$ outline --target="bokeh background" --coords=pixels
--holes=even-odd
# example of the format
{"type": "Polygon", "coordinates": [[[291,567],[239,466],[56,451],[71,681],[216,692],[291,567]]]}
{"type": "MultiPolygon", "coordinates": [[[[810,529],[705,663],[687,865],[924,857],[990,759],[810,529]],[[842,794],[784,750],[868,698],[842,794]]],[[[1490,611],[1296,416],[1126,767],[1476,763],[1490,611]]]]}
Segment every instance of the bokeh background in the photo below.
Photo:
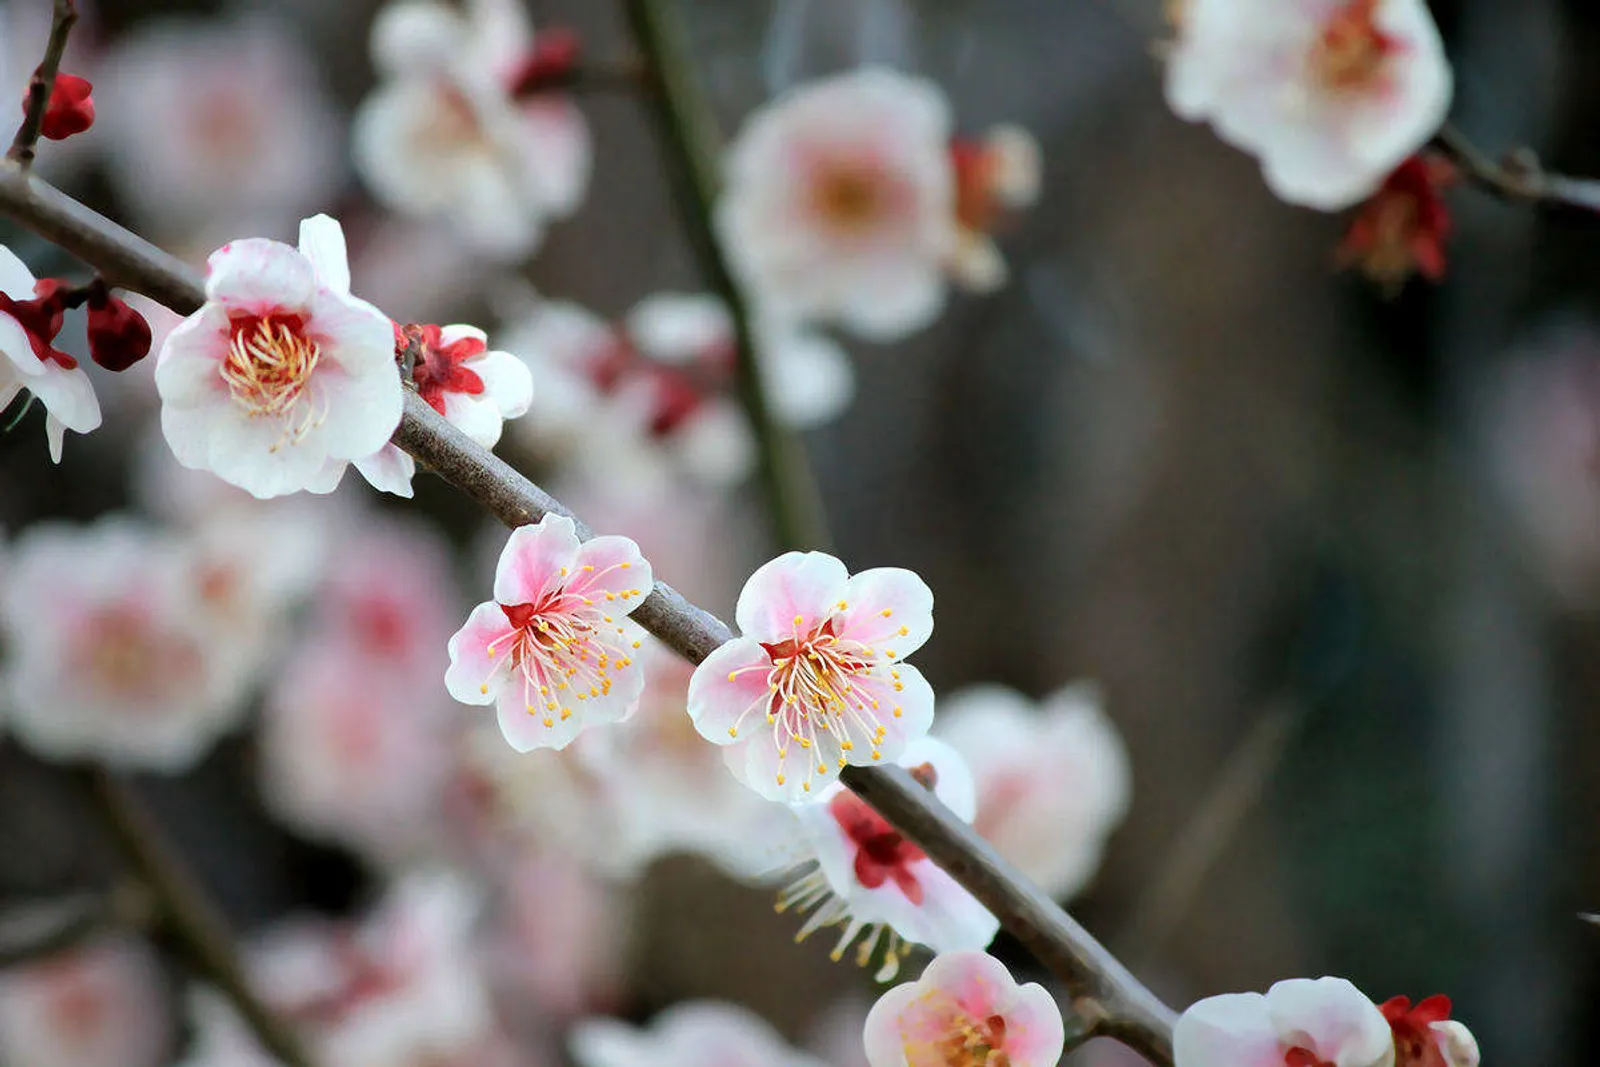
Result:
{"type": "MultiPolygon", "coordinates": [[[[1594,320],[1600,221],[1455,190],[1448,278],[1387,294],[1335,265],[1344,221],[1273,200],[1251,160],[1168,113],[1153,45],[1164,32],[1155,0],[696,0],[677,4],[725,129],[795,82],[872,61],[919,72],[945,87],[963,130],[1015,120],[1037,136],[1046,162],[1042,198],[1001,236],[1013,282],[996,296],[956,298],[936,326],[892,347],[849,343],[859,384],[851,407],[805,437],[840,556],[851,564],[914,567],[937,592],[937,634],[917,659],[938,690],[996,681],[1035,695],[1093,678],[1132,755],[1134,805],[1075,914],[1173,1004],[1295,975],[1345,974],[1371,995],[1447,993],[1500,1067],[1582,1062],[1594,1044],[1600,932],[1579,916],[1600,906],[1600,625],[1600,332],[1594,320]]],[[[231,218],[225,193],[192,218],[138,201],[138,173],[113,126],[164,121],[104,94],[95,131],[41,155],[44,174],[159,243],[197,259],[230,235],[292,236],[300,213],[332,210],[350,233],[358,290],[399,319],[496,323],[511,276],[615,318],[652,291],[700,289],[645,108],[626,86],[578,90],[596,149],[586,202],[518,269],[473,260],[436,233],[403,233],[367,198],[345,159],[343,125],[373,82],[364,44],[375,4],[283,1],[225,10],[202,4],[97,4],[69,55],[89,68],[162,17],[275,26],[304,70],[282,73],[282,99],[314,98],[277,152],[316,154],[301,199],[231,218]]],[[[697,860],[669,859],[655,865],[614,920],[627,936],[618,1013],[636,1018],[683,997],[718,996],[750,1004],[797,1041],[821,1026],[838,997],[870,990],[866,976],[826,960],[826,944],[789,945],[793,922],[697,860]]],[[[1575,0],[1435,3],[1457,72],[1455,122],[1490,151],[1526,144],[1559,170],[1600,173],[1594,55],[1600,14],[1575,0]]],[[[357,858],[285,831],[261,807],[250,733],[230,737],[193,773],[138,782],[238,927],[249,930],[300,907],[344,913],[371,897],[374,878],[357,858]]],[[[0,901],[16,904],[106,883],[118,862],[71,769],[50,766],[0,737],[0,901]]],[[[152,419],[139,387],[117,385],[103,428],[48,465],[35,412],[0,440],[0,524],[13,533],[49,516],[83,520],[139,505],[129,461],[152,419]]],[[[713,501],[697,490],[678,498],[692,532],[657,561],[660,575],[724,615],[745,573],[770,553],[757,490],[746,484],[713,501]]],[[[467,500],[421,476],[415,506],[457,545],[463,605],[481,596],[486,534],[467,500]]],[[[613,3],[533,0],[535,23],[574,27],[590,60],[624,64],[632,49],[613,3]]],[[[45,27],[44,2],[6,5],[4,93],[19,94],[45,27]]],[[[0,234],[39,275],[76,269],[36,239],[7,226],[0,234]]],[[[561,477],[509,440],[504,451],[534,476],[561,477]]],[[[997,951],[1025,971],[1030,966],[1004,938],[997,951]]]]}

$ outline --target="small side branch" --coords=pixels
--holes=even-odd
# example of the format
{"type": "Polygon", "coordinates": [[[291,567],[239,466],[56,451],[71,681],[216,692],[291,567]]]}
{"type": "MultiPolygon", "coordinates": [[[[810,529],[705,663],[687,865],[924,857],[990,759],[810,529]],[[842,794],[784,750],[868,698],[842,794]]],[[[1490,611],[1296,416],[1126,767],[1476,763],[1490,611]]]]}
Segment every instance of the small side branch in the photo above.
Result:
{"type": "Polygon", "coordinates": [[[46,110],[53,90],[70,33],[78,17],[73,0],[55,0],[51,28],[44,55],[29,83],[23,120],[7,153],[7,159],[25,170],[31,166],[46,110]]]}
{"type": "Polygon", "coordinates": [[[1455,164],[1465,182],[1508,202],[1543,204],[1600,213],[1600,180],[1569,177],[1545,171],[1536,156],[1529,150],[1518,150],[1497,160],[1480,149],[1454,126],[1446,125],[1435,138],[1434,147],[1455,164]]]}

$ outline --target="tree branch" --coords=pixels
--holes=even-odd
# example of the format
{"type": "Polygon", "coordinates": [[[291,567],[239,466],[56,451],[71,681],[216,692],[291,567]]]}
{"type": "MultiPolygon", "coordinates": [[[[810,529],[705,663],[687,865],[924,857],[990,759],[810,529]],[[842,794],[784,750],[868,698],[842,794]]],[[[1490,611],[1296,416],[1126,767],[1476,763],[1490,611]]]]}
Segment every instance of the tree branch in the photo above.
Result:
{"type": "MultiPolygon", "coordinates": [[[[1064,982],[1091,1035],[1116,1037],[1158,1064],[1170,1065],[1173,1012],[1062,910],[1000,857],[976,833],[899,768],[857,767],[841,772],[844,781],[986,906],[1064,982]]],[[[0,174],[0,210],[90,264],[116,284],[159,300],[181,314],[193,313],[205,299],[198,274],[124,229],[76,203],[38,179],[7,167],[0,174]]],[[[564,506],[465,435],[410,392],[394,442],[510,526],[536,521],[546,513],[571,514],[564,506]]],[[[733,635],[727,625],[660,582],[630,616],[671,648],[696,664],[733,635]]]]}
{"type": "Polygon", "coordinates": [[[44,55],[29,82],[23,120],[5,157],[25,170],[31,166],[45,113],[54,88],[59,68],[70,34],[78,16],[73,0],[54,0],[52,24],[44,55]]]}
{"type": "Polygon", "coordinates": [[[1530,150],[1518,150],[1497,161],[1481,150],[1453,125],[1446,125],[1434,139],[1434,147],[1455,164],[1466,182],[1506,201],[1552,205],[1600,213],[1600,180],[1575,178],[1546,172],[1530,150]]]}

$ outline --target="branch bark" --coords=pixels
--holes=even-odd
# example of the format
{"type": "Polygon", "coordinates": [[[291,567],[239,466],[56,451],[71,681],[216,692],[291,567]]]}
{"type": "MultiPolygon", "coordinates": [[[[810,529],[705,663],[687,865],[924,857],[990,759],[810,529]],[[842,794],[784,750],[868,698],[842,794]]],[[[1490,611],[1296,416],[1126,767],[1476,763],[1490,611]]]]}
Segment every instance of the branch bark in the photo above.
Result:
{"type": "MultiPolygon", "coordinates": [[[[844,781],[986,906],[1065,984],[1090,1036],[1113,1036],[1160,1065],[1171,1065],[1172,1012],[1086,931],[993,851],[976,833],[898,768],[858,767],[841,772],[844,781]]],[[[200,275],[126,230],[15,167],[0,168],[0,211],[71,252],[119,286],[141,292],[183,314],[193,313],[205,299],[200,275]]],[[[393,441],[510,527],[536,521],[549,512],[572,515],[563,505],[458,430],[411,392],[393,441]]],[[[734,635],[726,624],[661,582],[630,616],[671,648],[696,664],[734,635]]]]}
{"type": "Polygon", "coordinates": [[[1600,181],[1577,178],[1546,172],[1533,154],[1526,150],[1511,153],[1500,159],[1495,159],[1480,149],[1458,129],[1447,124],[1434,139],[1434,146],[1457,166],[1466,182],[1504,201],[1550,205],[1600,213],[1600,181]]]}

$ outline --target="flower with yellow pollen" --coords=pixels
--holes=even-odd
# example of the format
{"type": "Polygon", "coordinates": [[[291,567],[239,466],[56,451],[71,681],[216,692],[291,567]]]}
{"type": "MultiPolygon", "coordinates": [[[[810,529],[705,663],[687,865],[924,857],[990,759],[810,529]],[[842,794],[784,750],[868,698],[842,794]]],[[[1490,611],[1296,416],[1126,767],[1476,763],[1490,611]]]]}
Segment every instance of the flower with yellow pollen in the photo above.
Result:
{"type": "Polygon", "coordinates": [[[452,697],[466,704],[497,705],[500,727],[507,741],[518,750],[566,747],[585,726],[622,720],[636,707],[644,686],[644,672],[636,661],[643,634],[625,618],[651,592],[652,569],[632,540],[614,535],[579,542],[572,520],[552,513],[536,524],[513,530],[498,563],[493,600],[479,605],[449,643],[450,664],[444,681],[452,697]]]}
{"type": "Polygon", "coordinates": [[[933,692],[919,672],[903,660],[931,636],[932,592],[913,571],[879,567],[850,576],[840,560],[820,552],[790,552],[760,567],[745,584],[735,609],[741,636],[716,649],[696,670],[689,687],[689,712],[702,736],[728,748],[727,762],[734,775],[767,798],[803,804],[814,800],[842,766],[896,760],[909,742],[925,734],[933,718],[933,692]]]}
{"type": "Polygon", "coordinates": [[[926,968],[920,980],[895,987],[883,995],[869,1012],[864,1026],[865,1056],[870,1067],[1054,1067],[1064,1047],[1064,1024],[1055,1000],[1037,983],[1018,985],[1002,963],[982,952],[955,952],[938,955],[926,968]]]}

